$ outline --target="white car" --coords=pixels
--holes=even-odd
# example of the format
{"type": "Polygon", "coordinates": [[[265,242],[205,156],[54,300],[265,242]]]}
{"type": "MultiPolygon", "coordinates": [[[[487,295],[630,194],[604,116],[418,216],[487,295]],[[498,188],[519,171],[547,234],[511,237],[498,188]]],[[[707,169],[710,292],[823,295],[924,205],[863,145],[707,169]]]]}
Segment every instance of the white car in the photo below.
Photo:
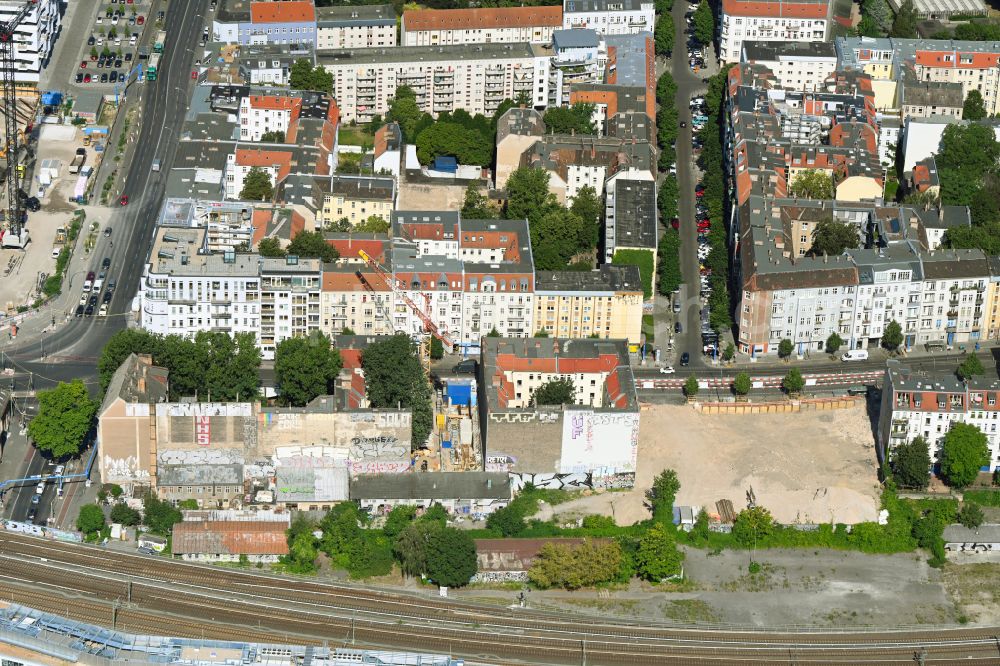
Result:
{"type": "Polygon", "coordinates": [[[673,374],[675,373],[675,369],[671,366],[663,366],[659,368],[659,372],[662,374],[673,374]]]}

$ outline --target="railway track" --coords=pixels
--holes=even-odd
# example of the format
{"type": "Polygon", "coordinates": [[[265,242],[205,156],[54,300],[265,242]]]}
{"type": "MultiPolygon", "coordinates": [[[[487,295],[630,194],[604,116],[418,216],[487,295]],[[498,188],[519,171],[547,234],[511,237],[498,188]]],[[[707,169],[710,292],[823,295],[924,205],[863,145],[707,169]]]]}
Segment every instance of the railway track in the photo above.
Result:
{"type": "Polygon", "coordinates": [[[499,608],[361,587],[333,584],[202,566],[0,532],[0,595],[23,604],[95,624],[132,632],[275,642],[354,644],[451,654],[496,664],[636,664],[731,663],[735,664],[788,663],[893,664],[914,663],[916,653],[926,650],[926,663],[1000,663],[1000,645],[995,630],[975,628],[936,631],[771,633],[680,628],[652,623],[636,624],[610,619],[499,608]]]}

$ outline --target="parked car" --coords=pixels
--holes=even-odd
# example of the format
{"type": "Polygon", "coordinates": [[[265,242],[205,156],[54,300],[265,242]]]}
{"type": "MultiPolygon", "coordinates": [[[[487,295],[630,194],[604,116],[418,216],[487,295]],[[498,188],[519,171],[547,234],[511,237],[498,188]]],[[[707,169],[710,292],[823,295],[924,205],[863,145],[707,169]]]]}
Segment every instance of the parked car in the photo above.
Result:
{"type": "Polygon", "coordinates": [[[869,352],[866,350],[860,349],[862,350],[850,350],[844,353],[841,359],[844,362],[868,360],[869,356],[869,352]]]}
{"type": "Polygon", "coordinates": [[[682,323],[680,321],[676,321],[678,322],[675,322],[674,329],[675,333],[681,333],[683,329],[682,323]]]}
{"type": "Polygon", "coordinates": [[[675,369],[671,366],[663,366],[658,370],[662,374],[673,374],[675,373],[675,369]]]}
{"type": "Polygon", "coordinates": [[[690,356],[688,352],[681,353],[680,361],[680,365],[683,367],[689,366],[690,356]]]}
{"type": "Polygon", "coordinates": [[[82,73],[77,73],[75,81],[77,84],[82,83],[84,78],[84,74],[82,73]]]}

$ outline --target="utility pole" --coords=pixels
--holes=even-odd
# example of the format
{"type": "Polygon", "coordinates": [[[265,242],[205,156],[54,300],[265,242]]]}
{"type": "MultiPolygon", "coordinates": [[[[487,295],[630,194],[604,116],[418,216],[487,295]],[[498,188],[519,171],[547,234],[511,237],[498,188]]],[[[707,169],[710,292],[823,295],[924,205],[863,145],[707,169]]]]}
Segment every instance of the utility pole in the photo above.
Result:
{"type": "Polygon", "coordinates": [[[582,666],[586,666],[586,644],[585,639],[581,640],[582,656],[582,666]]]}

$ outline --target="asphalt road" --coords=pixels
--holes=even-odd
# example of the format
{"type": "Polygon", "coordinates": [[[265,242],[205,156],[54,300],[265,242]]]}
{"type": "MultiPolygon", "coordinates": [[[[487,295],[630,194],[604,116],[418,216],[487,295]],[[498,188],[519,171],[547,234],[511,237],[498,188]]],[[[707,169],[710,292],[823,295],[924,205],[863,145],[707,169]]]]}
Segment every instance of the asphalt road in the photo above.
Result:
{"type": "Polygon", "coordinates": [[[680,223],[679,233],[681,238],[680,261],[683,283],[681,290],[682,300],[682,311],[677,319],[682,323],[682,333],[673,335],[678,359],[685,351],[690,354],[692,368],[697,369],[704,367],[701,351],[700,325],[699,266],[697,255],[697,232],[695,224],[695,200],[694,189],[697,179],[692,148],[691,118],[689,103],[692,96],[704,90],[704,85],[699,77],[690,71],[687,60],[687,43],[689,35],[686,31],[685,14],[689,7],[687,2],[679,0],[673,5],[672,14],[675,31],[674,53],[671,59],[671,72],[677,87],[675,100],[679,121],[687,125],[679,130],[676,142],[677,176],[679,193],[678,212],[680,223]]]}
{"type": "MultiPolygon", "coordinates": [[[[149,251],[164,192],[165,178],[176,154],[177,142],[187,109],[191,84],[190,73],[194,57],[195,35],[200,34],[208,4],[206,0],[192,0],[184,3],[170,3],[165,20],[167,40],[158,80],[141,84],[141,114],[133,153],[122,162],[127,173],[122,191],[130,200],[128,207],[111,207],[106,225],[114,228],[111,237],[99,235],[90,270],[98,271],[104,256],[112,260],[107,280],[116,280],[118,287],[111,302],[108,318],[88,317],[75,318],[40,338],[8,346],[8,353],[19,364],[18,389],[27,384],[25,373],[31,372],[34,389],[77,377],[93,377],[95,362],[108,338],[116,331],[124,327],[149,251]],[[161,159],[162,169],[156,173],[150,171],[153,158],[161,159]]],[[[70,289],[80,290],[84,276],[71,277],[70,289]]]]}

